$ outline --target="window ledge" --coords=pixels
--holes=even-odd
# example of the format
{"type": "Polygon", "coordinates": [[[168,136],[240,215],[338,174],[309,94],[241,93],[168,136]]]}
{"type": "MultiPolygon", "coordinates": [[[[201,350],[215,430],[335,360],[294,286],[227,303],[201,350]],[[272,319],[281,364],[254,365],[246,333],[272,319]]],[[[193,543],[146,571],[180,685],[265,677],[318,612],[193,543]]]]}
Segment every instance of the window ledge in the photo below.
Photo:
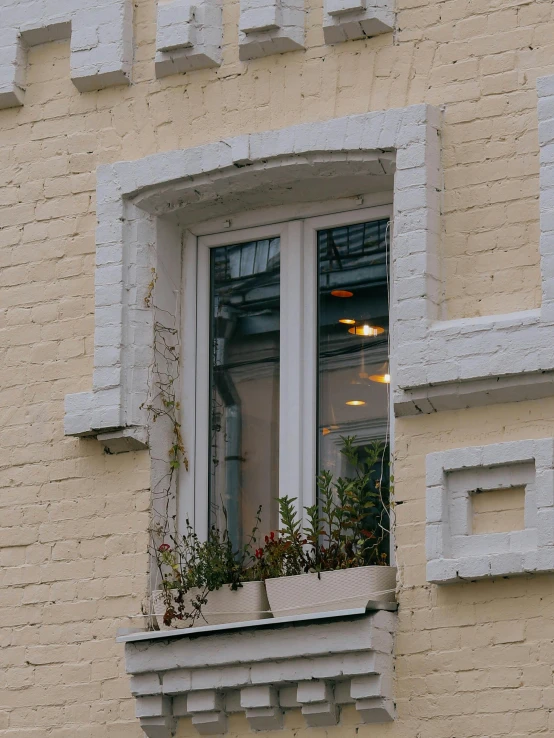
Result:
{"type": "Polygon", "coordinates": [[[177,719],[189,716],[200,735],[225,734],[229,714],[243,712],[253,730],[268,730],[282,728],[284,712],[299,707],[308,726],[317,727],[338,724],[341,705],[355,704],[361,721],[367,723],[387,722],[394,719],[394,704],[392,698],[393,638],[396,628],[396,604],[371,602],[364,608],[178,630],[135,633],[120,636],[117,641],[125,643],[127,673],[131,674],[131,690],[136,699],[136,713],[145,734],[151,738],[169,738],[174,735],[177,719]]]}

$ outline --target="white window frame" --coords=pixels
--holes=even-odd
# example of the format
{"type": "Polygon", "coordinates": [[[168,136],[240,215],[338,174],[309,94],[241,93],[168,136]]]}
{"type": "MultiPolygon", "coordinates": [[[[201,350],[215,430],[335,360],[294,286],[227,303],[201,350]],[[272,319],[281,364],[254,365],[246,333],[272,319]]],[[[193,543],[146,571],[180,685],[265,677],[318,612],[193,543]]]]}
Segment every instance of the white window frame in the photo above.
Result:
{"type": "MultiPolygon", "coordinates": [[[[210,248],[279,236],[281,258],[280,281],[280,407],[279,430],[279,495],[296,497],[297,511],[304,518],[304,508],[315,502],[317,432],[317,232],[323,229],[392,217],[392,204],[353,208],[351,200],[343,204],[344,210],[335,202],[306,207],[311,217],[300,218],[298,207],[268,209],[261,213],[243,214],[234,222],[247,227],[233,228],[231,221],[206,223],[187,232],[184,242],[183,267],[183,310],[181,326],[182,362],[182,428],[190,469],[179,475],[178,504],[178,530],[183,531],[188,519],[200,537],[207,535],[209,516],[208,484],[209,480],[209,359],[210,307],[210,248]],[[311,215],[326,209],[326,215],[311,215]]],[[[389,412],[391,452],[393,414],[389,412]]]]}

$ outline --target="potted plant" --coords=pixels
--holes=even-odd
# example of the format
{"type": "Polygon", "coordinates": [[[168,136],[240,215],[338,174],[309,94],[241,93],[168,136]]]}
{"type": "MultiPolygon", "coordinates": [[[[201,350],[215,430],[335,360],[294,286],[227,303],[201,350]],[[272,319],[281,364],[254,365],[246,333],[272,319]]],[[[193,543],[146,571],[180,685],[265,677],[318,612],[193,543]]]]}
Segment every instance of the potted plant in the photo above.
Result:
{"type": "Polygon", "coordinates": [[[207,541],[201,541],[187,519],[186,533],[181,538],[171,537],[156,547],[156,558],[162,581],[162,588],[153,593],[153,605],[160,629],[194,627],[261,619],[271,616],[263,581],[252,581],[250,540],[239,552],[234,551],[227,529],[222,532],[214,526],[210,529],[207,541]]]}
{"type": "Polygon", "coordinates": [[[256,551],[258,577],[266,580],[267,596],[274,617],[365,607],[370,600],[395,601],[396,569],[388,565],[390,490],[385,478],[385,464],[386,450],[383,444],[375,443],[359,448],[354,437],[344,437],[341,451],[353,469],[352,476],[335,478],[329,471],[323,471],[318,478],[319,504],[306,508],[308,524],[304,529],[298,519],[293,499],[286,497],[279,500],[282,527],[278,534],[266,537],[265,545],[256,551]]]}

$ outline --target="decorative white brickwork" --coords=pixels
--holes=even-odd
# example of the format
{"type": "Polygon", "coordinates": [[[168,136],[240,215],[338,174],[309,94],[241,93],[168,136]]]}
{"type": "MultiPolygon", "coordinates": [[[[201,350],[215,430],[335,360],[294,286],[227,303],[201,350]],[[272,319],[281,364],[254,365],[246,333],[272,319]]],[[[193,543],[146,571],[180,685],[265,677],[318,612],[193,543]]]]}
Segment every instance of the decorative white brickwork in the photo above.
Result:
{"type": "Polygon", "coordinates": [[[185,72],[196,69],[213,67],[221,65],[221,50],[223,35],[221,0],[159,0],[157,9],[156,74],[158,78],[181,72],[185,72]]]}
{"type": "Polygon", "coordinates": [[[339,43],[345,41],[367,37],[389,32],[394,29],[394,14],[392,0],[325,0],[324,7],[323,29],[325,42],[329,44],[339,43]]]}
{"type": "Polygon", "coordinates": [[[136,699],[136,714],[146,735],[152,738],[170,738],[177,718],[190,717],[195,728],[202,736],[226,733],[228,715],[244,712],[252,730],[274,730],[282,727],[284,714],[291,709],[300,707],[307,726],[336,726],[342,705],[355,705],[362,721],[368,723],[390,722],[396,716],[392,695],[393,659],[393,638],[396,628],[396,613],[382,610],[351,619],[338,618],[334,621],[289,623],[286,627],[266,621],[263,628],[248,628],[225,632],[202,633],[206,628],[160,634],[124,635],[127,673],[131,674],[131,690],[136,699]]]}
{"type": "Polygon", "coordinates": [[[427,455],[426,532],[427,576],[430,582],[441,583],[498,576],[506,576],[535,572],[554,571],[554,439],[528,440],[450,450],[427,455]],[[472,534],[472,495],[478,491],[509,489],[525,486],[524,529],[510,532],[472,534]]]}
{"type": "MultiPolygon", "coordinates": [[[[66,396],[66,434],[75,435],[103,434],[103,442],[109,447],[111,430],[125,428],[145,427],[144,412],[139,408],[146,398],[153,337],[151,311],[143,305],[153,266],[158,271],[157,296],[173,315],[178,315],[178,299],[181,291],[180,278],[181,231],[162,217],[178,211],[183,226],[249,208],[354,195],[361,189],[346,192],[345,181],[350,180],[353,188],[391,187],[396,158],[394,184],[396,271],[398,282],[415,286],[419,294],[435,294],[438,283],[438,262],[434,255],[439,227],[440,160],[439,139],[440,114],[434,108],[423,105],[382,112],[369,113],[229,139],[190,149],[159,154],[144,159],[99,167],[97,200],[96,305],[95,360],[93,392],[66,396]]],[[[127,435],[126,444],[132,444],[133,434],[127,435]]],[[[117,436],[117,449],[121,449],[121,438],[117,436]]]]}
{"type": "Polygon", "coordinates": [[[105,0],[92,4],[87,0],[32,0],[26,3],[19,0],[0,0],[0,15],[2,20],[0,31],[0,109],[22,105],[24,100],[26,56],[27,47],[71,37],[71,79],[79,91],[84,92],[110,86],[129,83],[133,53],[133,0],[105,0]]]}
{"type": "Polygon", "coordinates": [[[394,184],[393,282],[391,363],[396,414],[401,415],[548,396],[554,392],[554,354],[550,348],[554,323],[554,222],[549,214],[554,196],[554,157],[551,152],[554,133],[554,76],[538,81],[541,154],[541,262],[544,300],[540,310],[463,320],[439,321],[441,297],[438,254],[441,180],[438,112],[427,105],[360,115],[245,136],[104,167],[98,173],[98,209],[95,365],[93,397],[86,393],[67,397],[66,433],[82,435],[145,424],[140,405],[144,402],[152,339],[152,318],[142,303],[152,268],[161,259],[171,265],[157,286],[175,308],[175,296],[180,294],[180,233],[163,221],[164,214],[179,212],[184,225],[254,207],[282,204],[286,199],[329,198],[344,194],[343,186],[334,191],[344,166],[354,182],[354,175],[378,176],[395,171],[394,184]],[[309,196],[302,183],[311,180],[309,196]],[[163,226],[164,238],[156,236],[163,226]]]}
{"type": "Polygon", "coordinates": [[[240,0],[239,39],[239,56],[241,60],[246,60],[300,49],[304,49],[305,17],[304,0],[240,0]]]}
{"type": "MultiPolygon", "coordinates": [[[[393,354],[395,389],[395,407],[397,414],[403,415],[510,401],[518,401],[550,396],[554,393],[554,353],[551,348],[554,328],[554,219],[552,215],[554,199],[554,75],[537,80],[540,160],[540,245],[542,292],[541,309],[503,315],[484,316],[470,319],[439,321],[440,293],[438,281],[433,292],[423,293],[418,278],[397,281],[395,285],[397,337],[393,354]]],[[[429,268],[432,252],[419,253],[409,245],[399,244],[396,234],[394,247],[397,257],[400,249],[409,256],[416,270],[429,268]]],[[[419,209],[409,214],[410,228],[417,228],[417,220],[425,221],[424,201],[420,198],[419,209]]]]}

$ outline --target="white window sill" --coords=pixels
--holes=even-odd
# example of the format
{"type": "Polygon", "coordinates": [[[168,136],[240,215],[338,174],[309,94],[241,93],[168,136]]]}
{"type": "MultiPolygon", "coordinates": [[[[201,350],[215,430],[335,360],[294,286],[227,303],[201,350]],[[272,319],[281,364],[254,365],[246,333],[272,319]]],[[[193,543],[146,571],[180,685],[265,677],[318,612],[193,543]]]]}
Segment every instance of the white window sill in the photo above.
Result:
{"type": "Polygon", "coordinates": [[[338,724],[341,705],[354,704],[363,723],[385,722],[394,719],[394,705],[392,699],[393,637],[396,627],[396,604],[371,602],[364,608],[177,630],[131,633],[119,636],[117,641],[125,643],[127,673],[131,674],[131,690],[136,699],[136,714],[148,738],[168,738],[174,734],[177,719],[190,717],[200,735],[225,734],[228,714],[244,712],[253,730],[279,729],[282,725],[284,712],[293,708],[300,708],[308,726],[324,726],[338,724]]]}

